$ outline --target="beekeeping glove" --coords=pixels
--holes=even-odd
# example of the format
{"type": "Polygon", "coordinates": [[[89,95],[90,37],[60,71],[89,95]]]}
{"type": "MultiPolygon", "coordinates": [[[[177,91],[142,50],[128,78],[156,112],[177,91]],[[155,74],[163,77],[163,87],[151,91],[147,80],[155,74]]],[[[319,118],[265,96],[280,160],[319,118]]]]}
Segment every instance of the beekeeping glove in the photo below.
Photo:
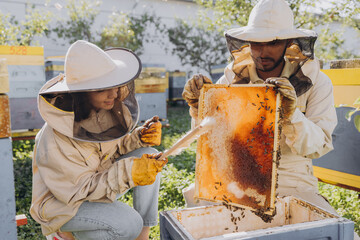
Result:
{"type": "Polygon", "coordinates": [[[196,75],[195,75],[190,79],[186,82],[182,95],[184,99],[188,104],[190,107],[190,111],[189,109],[190,114],[193,118],[197,119],[198,115],[198,102],[200,94],[200,91],[204,84],[212,84],[212,81],[208,78],[200,74],[196,75]]]}
{"type": "Polygon", "coordinates": [[[142,127],[142,129],[140,131],[140,139],[142,142],[147,144],[151,146],[157,146],[161,144],[162,125],[160,121],[158,116],[151,117],[153,118],[147,120],[142,127]]]}
{"type": "Polygon", "coordinates": [[[265,83],[271,84],[275,85],[277,89],[281,96],[282,107],[281,108],[282,118],[284,122],[290,122],[296,108],[297,100],[295,89],[287,78],[279,78],[274,77],[266,79],[265,83]]]}
{"type": "Polygon", "coordinates": [[[133,163],[131,171],[133,181],[135,185],[149,185],[153,183],[156,179],[157,174],[161,171],[164,165],[168,162],[167,157],[166,160],[156,160],[160,157],[161,153],[156,153],[158,154],[145,154],[140,158],[134,158],[133,163]]]}

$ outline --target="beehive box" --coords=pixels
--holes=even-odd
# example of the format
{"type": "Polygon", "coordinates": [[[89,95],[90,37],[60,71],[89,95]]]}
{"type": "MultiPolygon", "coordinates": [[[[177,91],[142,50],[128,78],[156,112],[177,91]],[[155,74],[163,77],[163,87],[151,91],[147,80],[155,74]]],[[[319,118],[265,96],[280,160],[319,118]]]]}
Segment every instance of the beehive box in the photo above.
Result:
{"type": "Polygon", "coordinates": [[[168,87],[168,76],[166,73],[165,65],[159,64],[143,64],[143,66],[142,71],[137,79],[135,79],[135,92],[138,93],[156,93],[165,92],[168,87]]]}
{"type": "Polygon", "coordinates": [[[64,66],[65,56],[54,56],[52,57],[48,57],[45,62],[45,71],[46,81],[47,81],[53,78],[62,73],[64,73],[64,66]]]}
{"type": "Polygon", "coordinates": [[[279,113],[280,99],[278,94],[273,87],[266,85],[229,85],[208,84],[203,87],[200,97],[199,106],[199,118],[211,117],[216,120],[215,128],[200,137],[197,148],[195,198],[215,202],[224,202],[235,206],[247,208],[271,215],[274,210],[277,173],[279,125],[279,113]]]}
{"type": "Polygon", "coordinates": [[[250,240],[261,239],[283,240],[287,239],[296,240],[307,240],[326,239],[330,240],[339,239],[353,239],[354,224],[352,221],[338,217],[324,210],[314,206],[300,199],[292,197],[277,198],[276,208],[277,212],[271,222],[265,222],[252,211],[248,209],[237,208],[221,205],[215,205],[169,211],[160,213],[160,228],[162,240],[174,239],[186,239],[190,240],[201,239],[228,239],[246,239],[250,240]]]}
{"type": "Polygon", "coordinates": [[[214,83],[219,80],[222,75],[224,75],[224,70],[227,65],[228,64],[219,64],[221,65],[217,65],[211,66],[211,76],[212,80],[214,83]]]}
{"type": "Polygon", "coordinates": [[[44,52],[42,47],[16,46],[0,46],[0,58],[5,58],[7,63],[7,67],[9,78],[9,93],[8,93],[10,105],[11,123],[11,130],[30,129],[36,129],[41,128],[44,123],[37,108],[37,100],[36,102],[37,95],[40,89],[45,82],[44,59],[44,52]]]}
{"type": "Polygon", "coordinates": [[[186,81],[186,72],[174,71],[176,72],[170,72],[169,75],[169,100],[172,101],[183,100],[182,94],[186,81]]]}
{"type": "Polygon", "coordinates": [[[0,58],[0,93],[8,93],[9,91],[9,82],[7,66],[6,59],[4,58],[0,58]]]}
{"type": "Polygon", "coordinates": [[[168,76],[165,69],[165,65],[159,64],[143,64],[142,71],[138,79],[135,79],[135,96],[138,102],[140,109],[139,123],[144,122],[155,115],[158,115],[163,124],[167,124],[167,108],[166,101],[168,94],[168,76]]]}
{"type": "Polygon", "coordinates": [[[321,71],[323,72],[331,79],[333,86],[334,102],[336,106],[345,105],[349,106],[353,106],[355,100],[359,97],[360,89],[360,59],[347,59],[343,60],[334,60],[330,61],[330,69],[322,69],[321,71]]]}

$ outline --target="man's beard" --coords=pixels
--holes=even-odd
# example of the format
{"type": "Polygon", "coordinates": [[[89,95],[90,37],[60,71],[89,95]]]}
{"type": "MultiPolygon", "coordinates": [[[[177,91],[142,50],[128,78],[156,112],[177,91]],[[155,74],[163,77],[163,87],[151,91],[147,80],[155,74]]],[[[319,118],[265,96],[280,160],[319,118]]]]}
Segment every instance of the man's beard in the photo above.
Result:
{"type": "MultiPolygon", "coordinates": [[[[273,66],[273,67],[266,69],[265,70],[263,66],[260,68],[256,68],[260,71],[264,72],[268,72],[272,71],[281,64],[284,60],[285,53],[286,51],[286,47],[283,52],[282,57],[281,57],[275,62],[276,61],[272,58],[264,58],[270,60],[271,60],[276,63],[273,66]]],[[[261,62],[261,59],[259,56],[258,58],[253,61],[260,62],[261,62]],[[256,61],[259,60],[260,60],[260,61],[256,61]]]]}
{"type": "MultiPolygon", "coordinates": [[[[269,72],[273,70],[281,64],[284,60],[284,58],[282,57],[280,58],[279,59],[276,63],[275,61],[275,64],[274,63],[273,67],[267,69],[261,68],[263,69],[257,69],[260,71],[265,72],[269,72]]],[[[276,61],[275,60],[271,58],[266,58],[268,59],[272,59],[270,60],[276,61]]]]}

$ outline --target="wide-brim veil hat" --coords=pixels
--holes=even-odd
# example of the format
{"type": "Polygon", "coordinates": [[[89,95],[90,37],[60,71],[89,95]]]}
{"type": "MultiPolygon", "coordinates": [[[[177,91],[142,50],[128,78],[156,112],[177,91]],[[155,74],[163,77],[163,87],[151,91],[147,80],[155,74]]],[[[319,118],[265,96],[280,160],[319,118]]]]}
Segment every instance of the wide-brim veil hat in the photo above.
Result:
{"type": "Polygon", "coordinates": [[[283,0],[260,0],[253,8],[250,14],[247,26],[231,29],[225,32],[228,48],[230,52],[241,49],[242,46],[247,44],[250,42],[270,42],[275,40],[290,39],[301,48],[302,54],[310,58],[313,58],[314,52],[314,44],[317,38],[317,35],[315,31],[304,29],[296,29],[294,26],[294,18],[293,13],[288,4],[283,0]]]}
{"type": "Polygon", "coordinates": [[[80,39],[71,45],[66,54],[64,66],[64,75],[61,74],[46,82],[39,92],[38,101],[39,111],[42,117],[47,123],[51,127],[67,137],[83,141],[94,142],[102,142],[111,141],[120,138],[129,133],[135,128],[139,117],[139,106],[135,96],[135,80],[139,75],[142,68],[140,59],[130,50],[123,48],[114,48],[103,50],[91,43],[80,39]],[[99,97],[98,93],[109,88],[117,91],[109,91],[99,97]],[[94,103],[101,103],[95,107],[94,103]]]}
{"type": "Polygon", "coordinates": [[[81,92],[95,90],[95,91],[100,90],[107,89],[127,84],[138,77],[142,68],[140,59],[130,50],[123,48],[114,48],[107,51],[104,51],[92,43],[82,40],[78,40],[70,46],[65,56],[64,69],[64,77],[56,77],[50,80],[49,81],[46,88],[41,90],[40,94],[60,93],[81,92]]]}
{"type": "Polygon", "coordinates": [[[288,4],[283,0],[261,0],[255,5],[250,14],[247,27],[234,28],[227,31],[226,34],[244,41],[263,42],[269,42],[278,39],[288,39],[308,37],[315,37],[318,35],[314,31],[303,29],[296,29],[294,26],[294,18],[293,13],[288,4]]]}

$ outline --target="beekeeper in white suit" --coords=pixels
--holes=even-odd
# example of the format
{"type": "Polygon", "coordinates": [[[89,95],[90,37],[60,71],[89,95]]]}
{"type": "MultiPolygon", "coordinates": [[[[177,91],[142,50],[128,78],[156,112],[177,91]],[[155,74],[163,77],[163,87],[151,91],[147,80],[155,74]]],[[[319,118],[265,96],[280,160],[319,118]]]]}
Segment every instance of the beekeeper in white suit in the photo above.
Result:
{"type": "MultiPolygon", "coordinates": [[[[280,143],[281,153],[280,164],[278,170],[278,192],[280,196],[291,195],[303,199],[332,213],[337,214],[325,198],[318,193],[318,180],[313,174],[312,159],[320,157],[332,150],[332,133],[337,123],[337,118],[334,106],[332,83],[326,75],[320,71],[319,61],[314,56],[314,46],[317,36],[315,32],[309,30],[295,29],[293,23],[293,14],[287,3],[283,0],[260,0],[251,12],[247,26],[228,30],[225,34],[227,45],[233,60],[224,70],[224,75],[216,82],[220,84],[255,84],[268,83],[276,85],[282,97],[282,131],[280,143]]],[[[201,75],[195,75],[185,84],[183,96],[190,106],[190,114],[196,122],[198,115],[198,102],[199,92],[203,85],[212,81],[201,75]]],[[[189,207],[196,204],[193,199],[194,188],[190,187],[183,192],[189,207]]]]}
{"type": "Polygon", "coordinates": [[[39,111],[46,123],[36,137],[33,161],[33,182],[32,203],[30,211],[32,217],[41,225],[43,234],[50,240],[87,239],[149,239],[149,227],[157,224],[159,180],[159,173],[166,162],[157,160],[159,153],[149,146],[159,145],[161,141],[161,124],[156,116],[148,120],[143,126],[135,128],[137,124],[139,111],[134,89],[134,81],[141,71],[141,63],[138,57],[128,49],[116,48],[105,51],[88,42],[79,40],[70,46],[65,59],[65,76],[61,75],[47,82],[40,91],[38,98],[39,111]],[[116,200],[120,195],[125,193],[133,187],[134,208],[116,200]]]}

